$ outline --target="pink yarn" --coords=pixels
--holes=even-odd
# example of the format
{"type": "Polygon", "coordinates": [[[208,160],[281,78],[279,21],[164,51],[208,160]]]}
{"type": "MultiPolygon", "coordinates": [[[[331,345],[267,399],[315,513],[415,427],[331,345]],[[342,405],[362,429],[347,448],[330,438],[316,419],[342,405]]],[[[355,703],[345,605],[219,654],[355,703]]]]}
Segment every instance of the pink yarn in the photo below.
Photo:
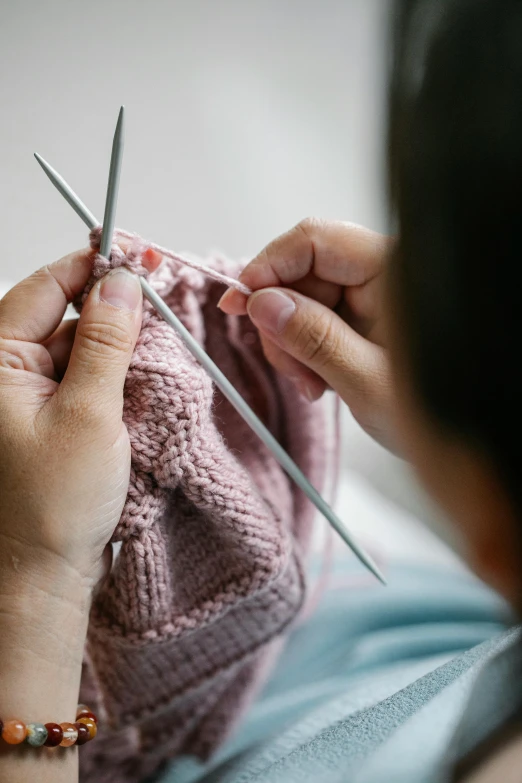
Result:
{"type": "MultiPolygon", "coordinates": [[[[174,332],[145,301],[143,325],[125,384],[124,418],[132,445],[132,467],[127,500],[113,539],[123,546],[110,578],[92,608],[81,697],[102,715],[98,739],[81,749],[81,781],[103,783],[137,783],[157,771],[165,760],[181,753],[207,758],[228,736],[269,675],[284,642],[284,632],[300,613],[305,597],[304,559],[309,548],[314,510],[264,446],[223,397],[174,332]]],[[[191,262],[119,230],[115,236],[132,239],[127,254],[114,247],[110,263],[96,254],[88,289],[110,267],[123,264],[143,274],[142,255],[151,245],[167,257],[148,279],[215,361],[314,484],[321,490],[326,459],[322,409],[303,401],[287,381],[275,374],[264,358],[257,333],[248,319],[226,316],[216,306],[223,289],[220,283],[235,280],[241,266],[222,258],[191,262]]],[[[91,241],[96,250],[100,234],[95,229],[91,241]]]]}
{"type": "MultiPolygon", "coordinates": [[[[144,240],[136,234],[119,229],[115,229],[114,240],[121,238],[126,239],[130,242],[128,250],[124,253],[118,244],[113,244],[111,251],[111,261],[96,253],[93,271],[93,280],[98,279],[105,274],[112,268],[124,265],[139,275],[148,275],[147,269],[141,264],[141,259],[144,252],[149,249],[155,250],[164,257],[181,265],[200,271],[209,278],[233,288],[248,296],[252,293],[251,289],[242,283],[236,278],[219,271],[211,266],[204,264],[200,261],[176,253],[155,243],[144,240]]],[[[90,232],[90,242],[93,249],[98,251],[100,245],[102,226],[97,226],[90,232]]],[[[90,289],[86,289],[85,296],[90,289]]]]}

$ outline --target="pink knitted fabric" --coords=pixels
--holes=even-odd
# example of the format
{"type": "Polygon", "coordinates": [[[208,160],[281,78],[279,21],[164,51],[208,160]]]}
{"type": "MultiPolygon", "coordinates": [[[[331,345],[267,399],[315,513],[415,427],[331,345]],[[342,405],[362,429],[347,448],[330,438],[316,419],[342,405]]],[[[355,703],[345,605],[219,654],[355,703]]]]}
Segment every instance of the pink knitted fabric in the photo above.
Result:
{"type": "MultiPolygon", "coordinates": [[[[132,445],[132,468],[127,500],[113,540],[122,542],[121,552],[109,580],[92,608],[81,697],[101,715],[99,738],[81,749],[81,781],[101,783],[137,783],[158,770],[165,760],[182,753],[207,758],[227,736],[264,683],[283,644],[283,634],[302,608],[305,594],[304,559],[309,546],[314,509],[191,356],[173,330],[145,302],[142,328],[126,381],[124,415],[132,445]]],[[[325,446],[321,407],[304,402],[289,383],[275,374],[264,359],[256,331],[247,319],[225,316],[216,306],[223,291],[220,279],[236,278],[241,266],[219,257],[210,261],[212,280],[198,261],[189,268],[168,257],[148,279],[262,419],[319,490],[323,481],[325,446]]],[[[124,264],[144,274],[141,258],[147,244],[137,237],[119,232],[131,240],[127,254],[114,247],[110,266],[124,264]]],[[[95,279],[106,272],[110,263],[96,255],[89,290],[95,279]]],[[[99,234],[95,229],[91,241],[96,250],[99,234]]]]}

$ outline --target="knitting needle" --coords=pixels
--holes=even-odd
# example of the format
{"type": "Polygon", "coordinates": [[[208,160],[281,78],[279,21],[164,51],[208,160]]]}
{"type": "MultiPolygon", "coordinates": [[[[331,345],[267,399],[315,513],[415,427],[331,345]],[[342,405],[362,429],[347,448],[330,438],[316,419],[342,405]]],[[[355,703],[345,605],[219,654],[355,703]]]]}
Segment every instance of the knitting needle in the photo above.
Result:
{"type": "Polygon", "coordinates": [[[68,203],[85,223],[91,227],[98,225],[95,218],[85,205],[72,190],[65,180],[37,153],[34,153],[34,156],[43,170],[68,203]]]}
{"type": "MultiPolygon", "coordinates": [[[[369,555],[358,545],[339,518],[308,480],[302,472],[221,371],[159,295],[154,290],[145,278],[139,277],[144,296],[165,320],[179,335],[190,352],[201,364],[220,390],[246,422],[270,450],[281,466],[300,488],[332,526],[362,563],[385,585],[386,581],[382,573],[369,555]]],[[[36,156],[38,161],[53,184],[72,206],[90,230],[100,224],[61,176],[40,156],[36,156]]]]}
{"type": "Polygon", "coordinates": [[[100,255],[109,259],[114,231],[116,210],[123,152],[124,132],[124,107],[121,106],[114,135],[111,157],[103,224],[102,234],[100,244],[100,255]]]}

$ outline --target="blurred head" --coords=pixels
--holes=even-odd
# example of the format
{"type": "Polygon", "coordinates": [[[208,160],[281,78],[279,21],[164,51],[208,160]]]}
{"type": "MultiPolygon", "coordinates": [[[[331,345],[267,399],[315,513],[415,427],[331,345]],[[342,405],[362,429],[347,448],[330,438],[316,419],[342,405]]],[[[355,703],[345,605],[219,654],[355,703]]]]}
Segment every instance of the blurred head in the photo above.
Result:
{"type": "Polygon", "coordinates": [[[522,437],[522,4],[519,0],[398,0],[395,10],[395,40],[389,137],[391,193],[399,240],[390,268],[392,352],[400,401],[398,415],[404,446],[427,487],[458,525],[470,563],[480,575],[522,608],[522,484],[520,476],[522,437]]]}

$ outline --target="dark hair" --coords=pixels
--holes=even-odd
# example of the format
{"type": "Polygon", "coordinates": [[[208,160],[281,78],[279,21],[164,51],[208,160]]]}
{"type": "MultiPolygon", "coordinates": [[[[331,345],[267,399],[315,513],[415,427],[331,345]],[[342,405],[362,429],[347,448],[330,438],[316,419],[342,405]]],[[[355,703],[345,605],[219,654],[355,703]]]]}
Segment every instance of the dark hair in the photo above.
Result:
{"type": "Polygon", "coordinates": [[[394,59],[390,95],[390,175],[392,203],[400,237],[391,275],[397,309],[415,386],[426,411],[443,427],[474,444],[491,458],[522,520],[522,487],[519,473],[522,425],[522,0],[400,0],[395,7],[394,59]]]}

